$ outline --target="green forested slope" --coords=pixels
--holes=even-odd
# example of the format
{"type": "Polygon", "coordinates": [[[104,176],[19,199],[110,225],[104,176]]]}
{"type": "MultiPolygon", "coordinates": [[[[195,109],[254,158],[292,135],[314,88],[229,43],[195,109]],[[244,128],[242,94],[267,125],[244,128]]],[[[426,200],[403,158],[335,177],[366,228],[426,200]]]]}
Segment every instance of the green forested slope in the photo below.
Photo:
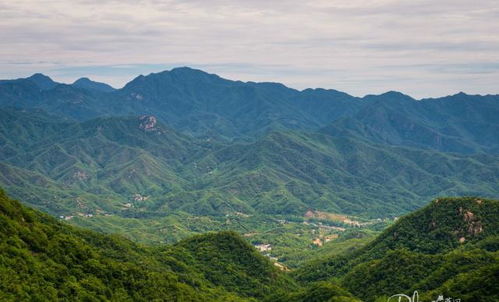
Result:
{"type": "Polygon", "coordinates": [[[380,95],[365,97],[366,103],[360,110],[349,116],[344,116],[321,130],[325,133],[353,136],[384,144],[415,147],[446,152],[451,152],[469,154],[480,152],[497,153],[499,141],[497,134],[499,125],[494,117],[498,115],[498,97],[493,95],[481,96],[474,96],[461,93],[451,96],[435,99],[415,100],[398,92],[391,92],[380,95]]]}
{"type": "Polygon", "coordinates": [[[479,198],[439,198],[424,208],[402,218],[369,244],[349,255],[343,255],[317,260],[299,269],[293,273],[296,278],[306,283],[337,278],[343,286],[359,297],[368,301],[374,301],[375,297],[419,290],[425,299],[429,299],[439,294],[444,294],[449,297],[461,298],[465,301],[495,301],[499,296],[499,289],[497,281],[498,268],[499,201],[479,198]]]}
{"type": "Polygon", "coordinates": [[[498,195],[499,167],[496,155],[479,154],[467,155],[379,144],[354,137],[318,133],[290,131],[272,132],[253,142],[229,143],[205,139],[197,139],[181,134],[157,121],[154,116],[99,118],[80,123],[72,122],[38,112],[4,109],[0,113],[0,157],[2,170],[7,171],[0,179],[0,183],[12,194],[41,209],[60,215],[111,213],[129,217],[147,217],[181,211],[197,215],[223,215],[237,211],[248,214],[258,213],[303,215],[308,209],[318,209],[336,213],[359,214],[374,217],[397,215],[414,209],[421,205],[420,201],[443,195],[472,195],[493,196],[498,195]]]}
{"type": "Polygon", "coordinates": [[[402,218],[365,247],[350,253],[316,261],[292,273],[304,286],[298,286],[235,233],[226,232],[195,236],[171,246],[143,247],[120,237],[103,235],[62,224],[49,216],[24,207],[0,192],[0,298],[4,301],[133,301],[241,301],[251,299],[266,301],[355,301],[359,298],[366,301],[373,301],[378,297],[416,290],[427,300],[441,294],[470,301],[495,301],[499,293],[497,284],[499,235],[498,220],[499,201],[479,198],[441,198],[421,210],[402,218]]]}
{"type": "Polygon", "coordinates": [[[197,162],[197,167],[208,167],[209,175],[203,176],[207,188],[224,190],[231,193],[228,198],[244,201],[258,212],[273,213],[303,213],[310,208],[320,209],[340,213],[352,213],[376,216],[391,215],[409,211],[421,205],[420,201],[441,195],[477,195],[481,192],[490,192],[481,195],[494,196],[499,193],[496,185],[499,175],[499,168],[496,157],[492,155],[465,156],[425,150],[386,146],[374,144],[348,137],[292,132],[273,132],[254,143],[233,145],[221,149],[197,162]]]}
{"type": "Polygon", "coordinates": [[[9,174],[0,182],[9,192],[43,210],[62,215],[109,213],[139,217],[182,211],[197,215],[221,215],[231,212],[302,215],[308,208],[376,217],[402,214],[421,206],[420,201],[440,196],[457,196],[476,195],[494,197],[498,195],[498,129],[499,100],[497,95],[478,96],[461,93],[443,98],[416,100],[397,91],[357,98],[335,90],[316,89],[294,90],[277,83],[261,83],[232,81],[191,68],[176,68],[172,70],[137,77],[121,89],[95,89],[94,85],[63,85],[40,74],[24,79],[0,81],[0,161],[9,174]],[[49,198],[39,198],[44,186],[28,181],[38,177],[31,173],[38,173],[51,183],[49,198]]]}
{"type": "Polygon", "coordinates": [[[431,255],[400,249],[388,252],[383,258],[369,261],[357,265],[344,276],[340,284],[362,299],[368,301],[373,301],[375,297],[400,293],[405,293],[409,294],[417,290],[425,301],[433,299],[442,294],[446,297],[461,298],[462,301],[496,301],[499,296],[499,288],[497,281],[499,255],[497,250],[493,252],[471,247],[450,252],[431,255]]]}
{"type": "Polygon", "coordinates": [[[181,242],[177,245],[149,248],[137,245],[120,237],[102,235],[65,225],[46,215],[27,208],[9,198],[1,191],[0,199],[0,300],[5,301],[241,301],[256,298],[260,299],[271,292],[289,291],[295,287],[292,282],[237,235],[233,233],[210,234],[181,242]]]}

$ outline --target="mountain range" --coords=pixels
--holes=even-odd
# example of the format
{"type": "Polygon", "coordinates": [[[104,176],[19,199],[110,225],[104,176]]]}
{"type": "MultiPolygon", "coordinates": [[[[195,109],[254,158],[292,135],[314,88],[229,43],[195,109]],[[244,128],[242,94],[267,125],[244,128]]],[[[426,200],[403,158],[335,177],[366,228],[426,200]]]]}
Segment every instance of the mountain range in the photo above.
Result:
{"type": "Polygon", "coordinates": [[[284,129],[325,131],[331,134],[341,133],[363,137],[377,142],[459,153],[472,153],[481,151],[497,153],[499,142],[497,137],[498,95],[475,96],[462,93],[442,98],[416,100],[406,95],[393,91],[378,95],[370,95],[359,98],[335,90],[315,89],[296,90],[277,83],[262,83],[231,81],[197,70],[184,67],[145,76],[139,76],[120,89],[115,90],[103,84],[81,79],[70,85],[56,83],[46,76],[37,74],[25,79],[0,81],[0,103],[1,107],[32,108],[43,109],[48,113],[79,121],[105,116],[130,116],[153,115],[172,128],[197,137],[212,137],[231,139],[250,139],[271,131],[284,129]]]}
{"type": "Polygon", "coordinates": [[[110,213],[128,217],[153,217],[181,211],[197,215],[224,215],[228,213],[302,215],[310,209],[372,217],[396,216],[420,207],[423,201],[439,196],[456,196],[475,195],[493,197],[499,194],[499,169],[499,99],[499,95],[473,96],[462,93],[442,98],[417,100],[397,92],[358,98],[338,91],[319,89],[294,90],[281,84],[232,81],[191,68],[177,68],[172,70],[138,77],[119,90],[87,79],[81,79],[70,85],[58,83],[39,73],[24,79],[0,81],[0,184],[10,193],[36,207],[57,215],[94,214],[110,213]]]}

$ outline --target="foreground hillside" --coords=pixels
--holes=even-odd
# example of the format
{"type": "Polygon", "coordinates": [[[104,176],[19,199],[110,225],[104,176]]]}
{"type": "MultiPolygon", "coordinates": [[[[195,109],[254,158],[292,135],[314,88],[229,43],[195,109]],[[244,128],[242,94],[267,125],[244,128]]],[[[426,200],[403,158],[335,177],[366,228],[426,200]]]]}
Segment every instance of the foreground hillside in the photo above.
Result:
{"type": "Polygon", "coordinates": [[[200,236],[181,242],[177,245],[151,249],[140,246],[120,237],[106,236],[65,225],[46,215],[27,208],[9,198],[1,191],[0,199],[0,300],[5,301],[245,301],[262,298],[272,293],[278,293],[295,288],[294,284],[268,261],[237,235],[229,232],[200,236]]]}
{"type": "Polygon", "coordinates": [[[428,206],[401,219],[370,243],[356,251],[319,259],[290,273],[301,285],[296,284],[287,273],[280,271],[234,232],[211,233],[192,237],[170,246],[147,247],[138,245],[120,237],[103,235],[62,224],[49,216],[23,206],[0,191],[0,300],[5,301],[271,301],[309,302],[314,301],[386,301],[386,297],[398,293],[410,294],[417,289],[425,302],[441,295],[467,301],[497,301],[499,290],[497,276],[499,272],[499,201],[474,198],[442,198],[434,201],[428,206]]]}
{"type": "Polygon", "coordinates": [[[339,280],[342,285],[360,298],[371,301],[378,297],[401,293],[411,294],[415,290],[419,291],[426,302],[442,293],[447,297],[459,298],[463,301],[496,301],[499,297],[499,201],[479,198],[439,198],[424,208],[402,218],[370,243],[352,254],[320,259],[306,265],[293,273],[295,277],[305,283],[332,279],[339,280]]]}

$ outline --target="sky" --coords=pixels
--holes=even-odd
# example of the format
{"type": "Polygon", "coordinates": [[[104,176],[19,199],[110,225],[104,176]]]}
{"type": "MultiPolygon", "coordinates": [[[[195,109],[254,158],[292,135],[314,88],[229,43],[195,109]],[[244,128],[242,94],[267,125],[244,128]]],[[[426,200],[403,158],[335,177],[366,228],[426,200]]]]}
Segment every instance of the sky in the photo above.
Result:
{"type": "Polygon", "coordinates": [[[40,71],[58,81],[69,83],[83,76],[105,82],[119,88],[136,76],[183,66],[193,67],[234,80],[280,82],[297,89],[321,87],[340,90],[356,96],[397,90],[417,98],[444,96],[462,91],[472,94],[499,94],[499,0],[290,0],[275,1],[267,0],[66,0],[0,0],[0,75],[2,79],[24,77],[40,71]]]}

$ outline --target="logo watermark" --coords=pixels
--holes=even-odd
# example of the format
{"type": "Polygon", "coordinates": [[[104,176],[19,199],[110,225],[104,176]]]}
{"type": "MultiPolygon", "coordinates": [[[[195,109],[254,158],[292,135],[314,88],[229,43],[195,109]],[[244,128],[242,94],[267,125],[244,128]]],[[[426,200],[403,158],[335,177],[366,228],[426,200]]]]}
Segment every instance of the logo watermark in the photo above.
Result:
{"type": "MultiPolygon", "coordinates": [[[[419,302],[419,295],[418,291],[414,291],[412,297],[409,296],[404,294],[400,294],[392,295],[392,296],[388,298],[387,302],[419,302]]],[[[436,300],[432,300],[432,302],[461,302],[461,299],[456,299],[448,297],[444,297],[443,295],[439,295],[436,300]]]]}

